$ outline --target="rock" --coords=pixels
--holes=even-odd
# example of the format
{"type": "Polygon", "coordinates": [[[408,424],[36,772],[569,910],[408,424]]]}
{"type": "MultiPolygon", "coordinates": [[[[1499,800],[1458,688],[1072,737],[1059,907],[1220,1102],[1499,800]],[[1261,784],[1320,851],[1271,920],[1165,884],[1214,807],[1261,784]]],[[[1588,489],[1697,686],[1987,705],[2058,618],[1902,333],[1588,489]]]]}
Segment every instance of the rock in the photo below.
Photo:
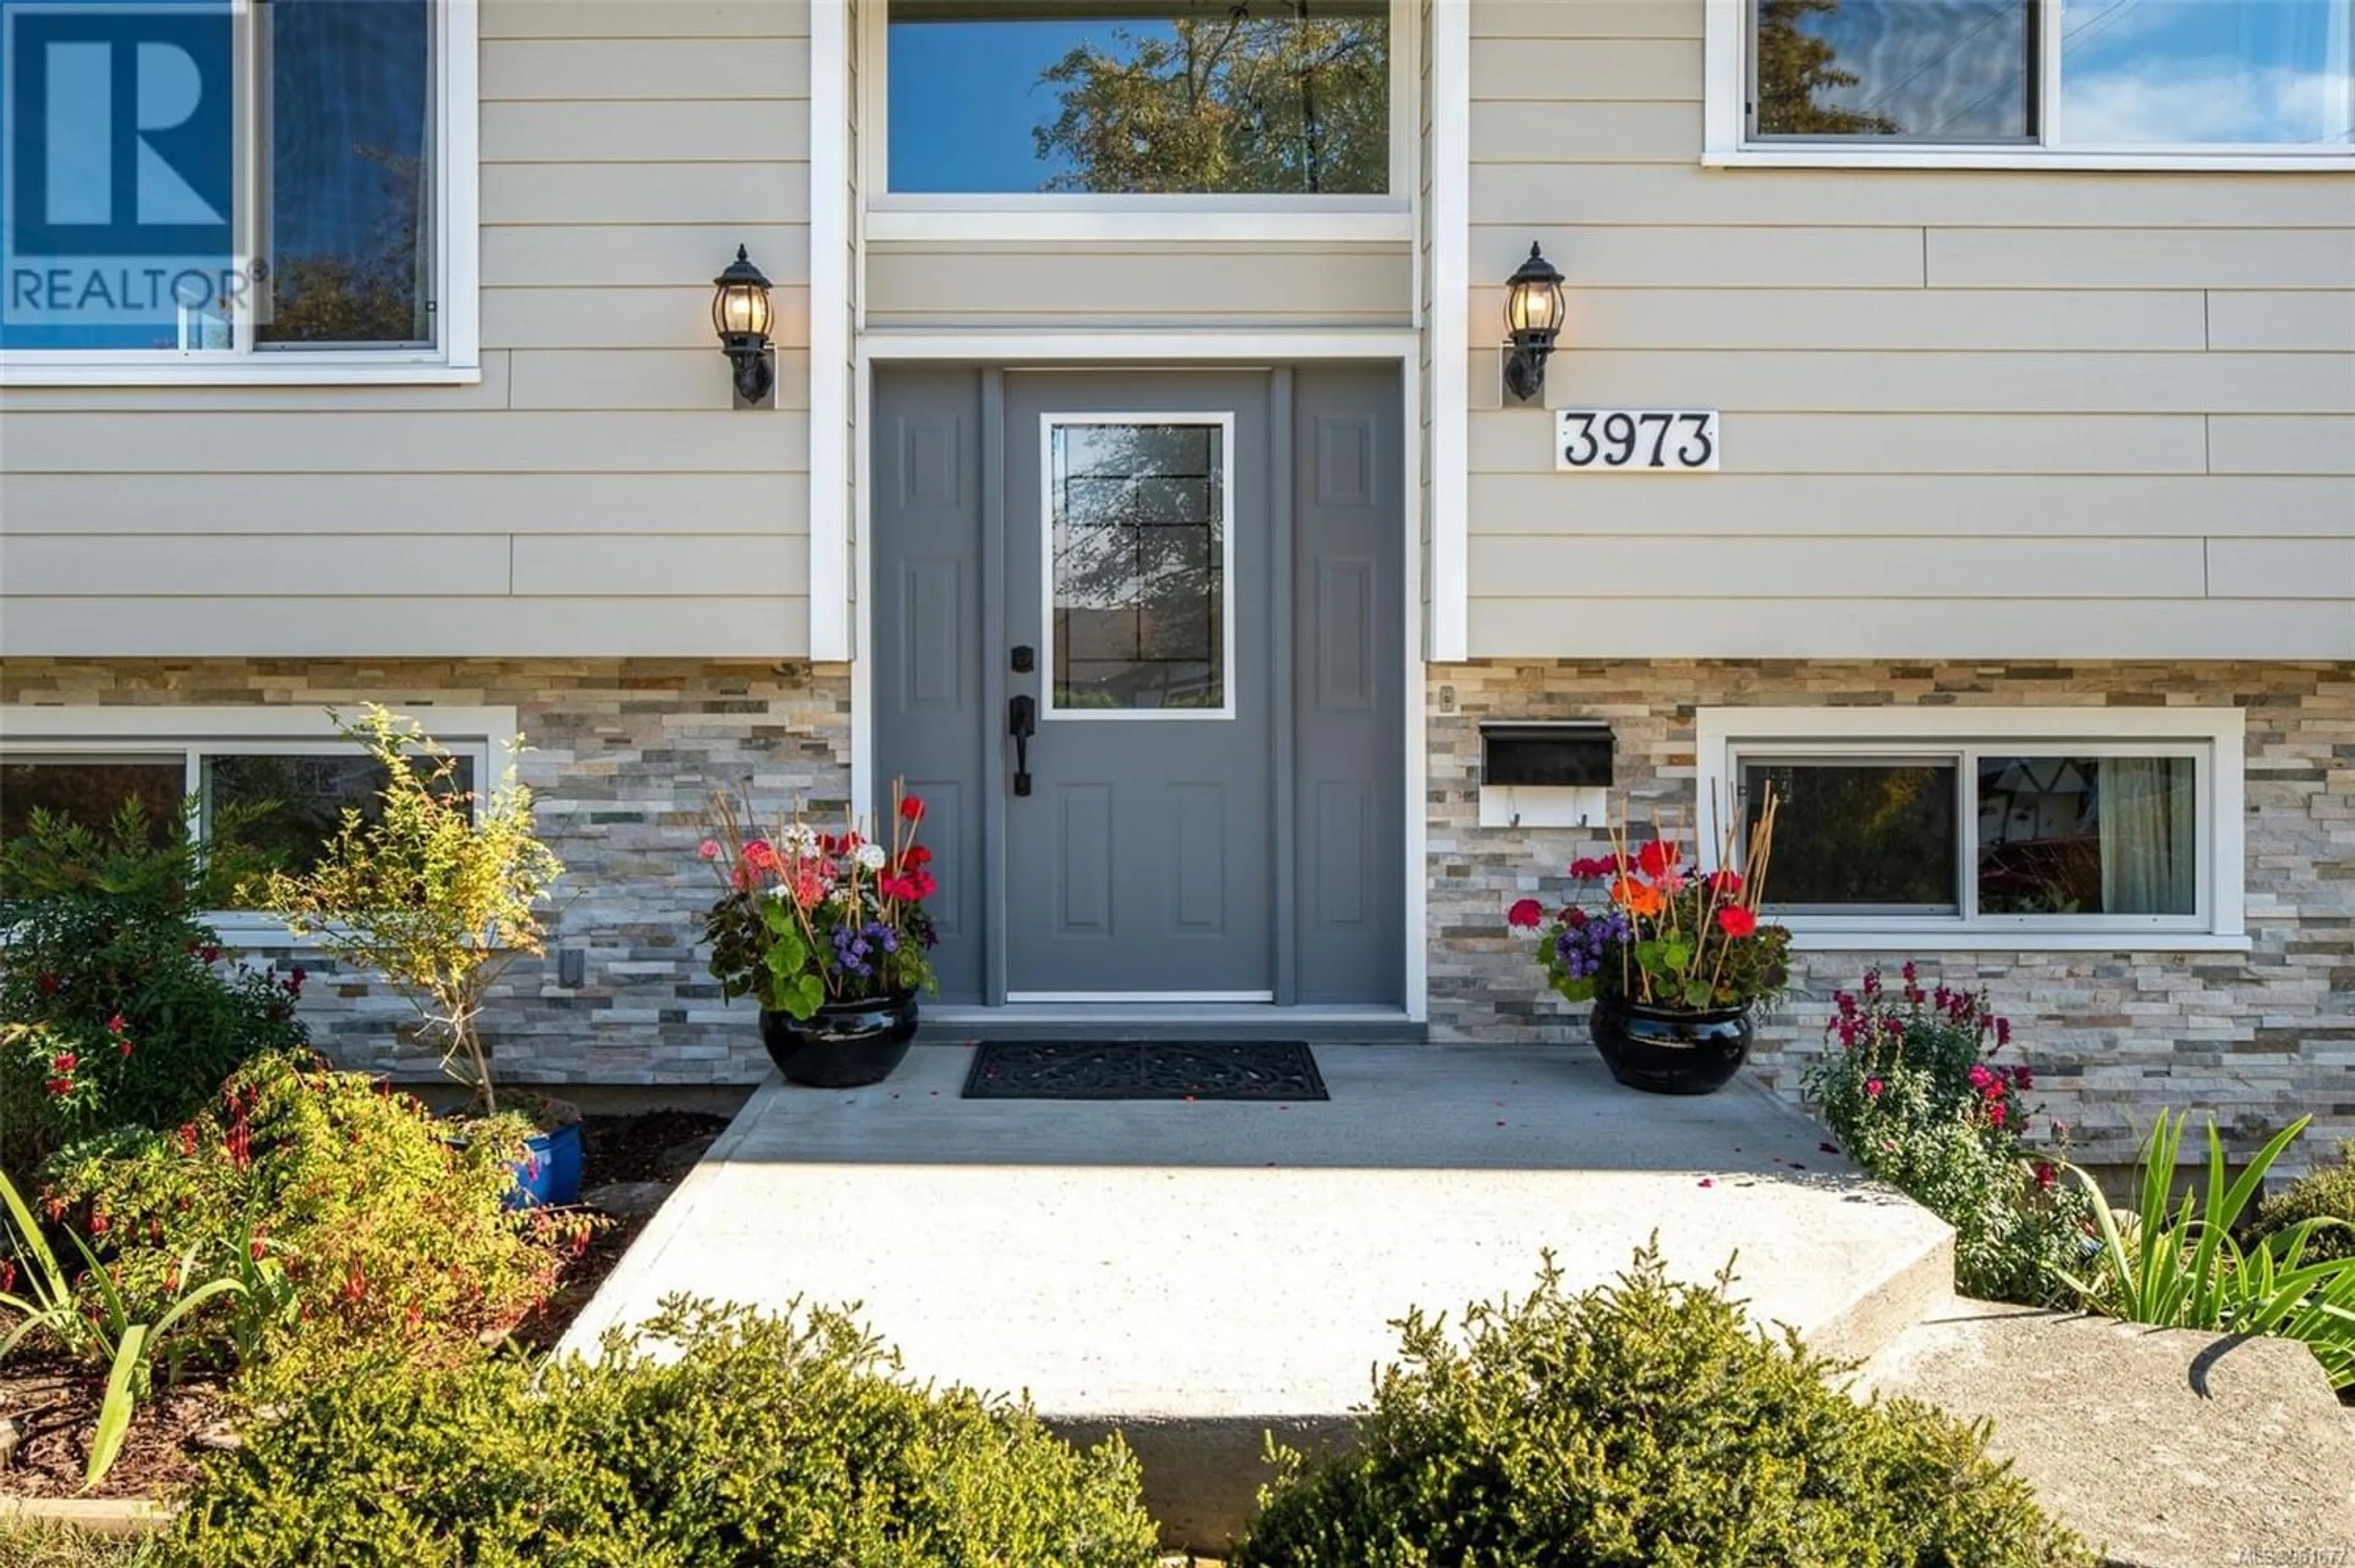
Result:
{"type": "Polygon", "coordinates": [[[633,1218],[651,1214],[661,1205],[672,1189],[671,1183],[660,1181],[626,1181],[602,1184],[582,1192],[581,1201],[586,1207],[619,1217],[633,1218]]]}
{"type": "Polygon", "coordinates": [[[16,1454],[22,1442],[23,1431],[13,1418],[0,1417],[0,1468],[5,1468],[13,1464],[16,1454]]]}
{"type": "Polygon", "coordinates": [[[1961,1300],[1897,1339],[1865,1368],[1864,1383],[1887,1394],[1918,1397],[1963,1418],[1993,1422],[1992,1451],[2011,1460],[2051,1513],[2103,1550],[2118,1568],[2209,1568],[2239,1553],[2302,1548],[2355,1562],[2355,1433],[2310,1350],[2293,1340],[2148,1328],[2105,1318],[1961,1300]]]}
{"type": "Polygon", "coordinates": [[[190,1434],[190,1441],[197,1446],[208,1452],[236,1452],[243,1447],[241,1436],[225,1422],[199,1429],[190,1434]]]}
{"type": "Polygon", "coordinates": [[[674,1183],[681,1179],[700,1162],[717,1139],[719,1135],[709,1135],[687,1140],[666,1149],[656,1161],[656,1168],[667,1181],[674,1183]]]}

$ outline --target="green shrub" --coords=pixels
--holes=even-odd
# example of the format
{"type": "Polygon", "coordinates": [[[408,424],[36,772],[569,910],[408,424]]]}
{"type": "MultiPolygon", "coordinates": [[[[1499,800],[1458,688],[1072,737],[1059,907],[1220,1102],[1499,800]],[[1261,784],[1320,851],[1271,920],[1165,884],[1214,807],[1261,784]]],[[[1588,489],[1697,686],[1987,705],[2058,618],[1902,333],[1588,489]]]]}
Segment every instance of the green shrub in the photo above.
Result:
{"type": "Polygon", "coordinates": [[[189,1567],[436,1568],[461,1563],[796,1568],[911,1568],[929,1564],[1003,1564],[1007,1568],[1151,1568],[1155,1531],[1139,1505],[1135,1464],[1115,1442],[1083,1455],[1044,1432],[1025,1410],[899,1382],[897,1363],[845,1317],[822,1311],[780,1318],[674,1299],[645,1330],[659,1356],[610,1335],[598,1360],[551,1364],[536,1390],[527,1371],[506,1360],[419,1371],[357,1370],[269,1395],[286,1402],[280,1418],[248,1430],[243,1451],[211,1462],[190,1495],[174,1544],[189,1567]]]}
{"type": "Polygon", "coordinates": [[[584,1237],[584,1221],[505,1208],[526,1132],[514,1116],[460,1125],[433,1117],[419,1102],[364,1075],[327,1071],[318,1058],[304,1051],[265,1057],[228,1080],[211,1108],[167,1132],[122,1131],[76,1145],[52,1162],[49,1199],[56,1212],[75,1211],[103,1242],[124,1295],[135,1303],[167,1299],[189,1254],[203,1272],[241,1270],[249,1293],[218,1315],[222,1333],[250,1338],[240,1360],[282,1351],[297,1333],[314,1348],[363,1340],[424,1351],[505,1329],[548,1296],[565,1250],[584,1237]]]}
{"type": "Polygon", "coordinates": [[[1859,1403],[1827,1381],[1847,1370],[1750,1329],[1721,1275],[1715,1288],[1669,1283],[1655,1247],[1613,1285],[1568,1296],[1550,1261],[1528,1298],[1470,1307],[1459,1337],[1416,1313],[1402,1323],[1403,1360],[1382,1372],[1355,1451],[1314,1470],[1291,1454],[1234,1560],[1237,1568],[1806,1568],[1836,1564],[2010,1568],[2093,1563],[2079,1542],[2042,1516],[2024,1483],[1985,1455],[1985,1434],[1913,1401],[1859,1403]]]}
{"type": "Polygon", "coordinates": [[[2315,1226],[2307,1232],[2304,1257],[2309,1262],[2355,1257],[2355,1139],[2339,1144],[2338,1164],[2318,1168],[2261,1202],[2255,1219],[2259,1234],[2275,1234],[2308,1219],[2338,1222],[2315,1226]]]}
{"type": "Polygon", "coordinates": [[[2057,1180],[2060,1161],[2036,1157],[2024,1139],[2033,1113],[2020,1096],[2034,1084],[2027,1062],[1995,1059],[2009,1047],[2009,1024],[1990,1010],[1984,995],[1921,987],[1909,962],[1899,993],[1885,988],[1878,970],[1866,974],[1859,994],[1839,993],[1827,1035],[1838,1046],[1810,1068],[1805,1080],[1808,1099],[1846,1152],[1868,1171],[1901,1189],[1955,1228],[1955,1285],[1966,1296],[2045,1306],[2067,1296],[2060,1273],[2082,1262],[2091,1209],[2075,1186],[2057,1180]]]}
{"type": "Polygon", "coordinates": [[[293,1008],[301,989],[300,971],[284,980],[225,959],[217,936],[191,911],[218,879],[199,852],[177,836],[153,846],[146,821],[133,807],[100,834],[38,812],[31,832],[0,850],[0,927],[9,937],[0,947],[0,1167],[26,1178],[60,1145],[108,1126],[174,1126],[202,1106],[229,1072],[263,1051],[300,1047],[307,1038],[293,1008]]]}

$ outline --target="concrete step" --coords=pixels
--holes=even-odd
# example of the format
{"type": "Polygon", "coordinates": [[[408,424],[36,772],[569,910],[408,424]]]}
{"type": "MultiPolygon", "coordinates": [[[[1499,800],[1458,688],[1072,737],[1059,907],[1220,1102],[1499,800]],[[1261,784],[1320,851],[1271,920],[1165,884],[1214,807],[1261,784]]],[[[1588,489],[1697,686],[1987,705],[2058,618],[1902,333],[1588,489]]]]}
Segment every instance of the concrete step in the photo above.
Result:
{"type": "Polygon", "coordinates": [[[1322,1103],[962,1101],[969,1047],[920,1045],[889,1083],[854,1092],[764,1087],[658,1214],[567,1341],[586,1347],[605,1326],[642,1320],[673,1290],[762,1304],[853,1301],[915,1376],[1028,1395],[1058,1428],[1082,1439],[1118,1429],[1143,1460],[1148,1501],[1174,1547],[1219,1548],[1253,1507],[1266,1433],[1311,1450],[1347,1438],[1379,1364],[1395,1356],[1394,1318],[1527,1290],[1549,1250],[1573,1288],[1608,1281],[1655,1235],[1674,1275],[1704,1280],[1736,1259],[1736,1290],[1760,1322],[1788,1322],[1829,1353],[1860,1360],[1911,1327],[1951,1287],[1951,1236],[1943,1222],[1822,1149],[1815,1125],[1748,1084],[1690,1100],[1642,1094],[1615,1086],[1587,1047],[1318,1046],[1331,1100],[1322,1103]]]}
{"type": "Polygon", "coordinates": [[[1884,1346],[1864,1371],[1862,1388],[1923,1399],[1965,1418],[1991,1421],[1993,1451],[2015,1463],[2049,1510],[2096,1544],[2116,1568],[2209,1568],[2220,1563],[2355,1563],[2355,1430],[2307,1349],[2296,1342],[2147,1328],[2099,1317],[1954,1299],[1884,1346]]]}

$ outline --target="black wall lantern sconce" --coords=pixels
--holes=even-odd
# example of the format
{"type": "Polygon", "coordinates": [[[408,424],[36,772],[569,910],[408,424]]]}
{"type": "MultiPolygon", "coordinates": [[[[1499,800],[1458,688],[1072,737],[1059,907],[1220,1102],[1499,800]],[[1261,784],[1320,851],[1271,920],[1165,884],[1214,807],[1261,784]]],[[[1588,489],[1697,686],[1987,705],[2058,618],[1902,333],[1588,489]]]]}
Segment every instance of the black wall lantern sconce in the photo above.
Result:
{"type": "Polygon", "coordinates": [[[1507,315],[1510,350],[1504,366],[1505,385],[1516,400],[1525,404],[1538,400],[1543,393],[1545,363],[1552,350],[1564,317],[1563,275],[1542,257],[1539,245],[1533,242],[1529,256],[1508,280],[1507,315]]]}
{"type": "Polygon", "coordinates": [[[771,306],[769,281],[750,260],[746,248],[741,245],[736,260],[714,280],[712,319],[724,355],[731,361],[737,407],[757,407],[768,402],[774,386],[774,352],[769,342],[771,306]]]}

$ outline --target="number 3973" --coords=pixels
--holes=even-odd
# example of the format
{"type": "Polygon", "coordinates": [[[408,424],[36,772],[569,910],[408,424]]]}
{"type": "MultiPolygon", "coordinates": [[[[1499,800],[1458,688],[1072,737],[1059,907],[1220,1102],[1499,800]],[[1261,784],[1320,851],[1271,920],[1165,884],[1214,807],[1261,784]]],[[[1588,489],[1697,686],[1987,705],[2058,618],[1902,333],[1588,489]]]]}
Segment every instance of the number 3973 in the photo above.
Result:
{"type": "Polygon", "coordinates": [[[1672,473],[1713,472],[1720,468],[1719,414],[1714,411],[1557,410],[1557,470],[1568,472],[1672,473]]]}

